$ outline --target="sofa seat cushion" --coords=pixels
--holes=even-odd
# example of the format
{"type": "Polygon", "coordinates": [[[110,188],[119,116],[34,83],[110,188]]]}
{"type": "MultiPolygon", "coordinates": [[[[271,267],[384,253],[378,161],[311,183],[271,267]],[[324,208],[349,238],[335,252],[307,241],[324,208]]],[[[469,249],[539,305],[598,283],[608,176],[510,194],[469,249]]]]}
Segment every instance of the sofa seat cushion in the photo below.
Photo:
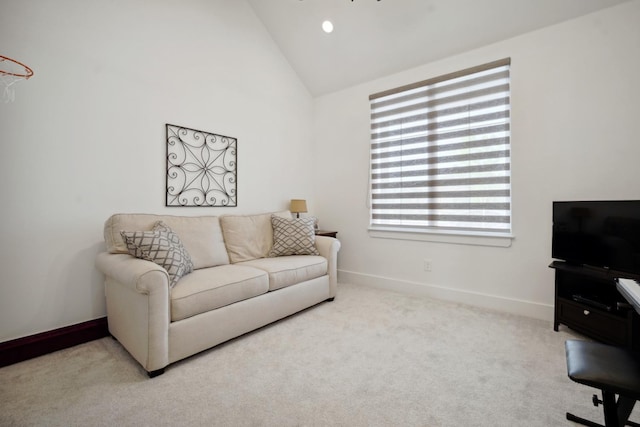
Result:
{"type": "Polygon", "coordinates": [[[250,266],[267,272],[269,277],[269,290],[271,291],[289,286],[305,281],[317,278],[322,276],[328,274],[328,266],[327,259],[321,256],[298,255],[269,258],[262,258],[235,264],[237,266],[250,266]]]}
{"type": "Polygon", "coordinates": [[[175,321],[183,319],[266,293],[269,289],[269,278],[267,273],[263,270],[248,266],[223,265],[197,270],[179,280],[172,290],[171,295],[171,320],[175,321]]]}

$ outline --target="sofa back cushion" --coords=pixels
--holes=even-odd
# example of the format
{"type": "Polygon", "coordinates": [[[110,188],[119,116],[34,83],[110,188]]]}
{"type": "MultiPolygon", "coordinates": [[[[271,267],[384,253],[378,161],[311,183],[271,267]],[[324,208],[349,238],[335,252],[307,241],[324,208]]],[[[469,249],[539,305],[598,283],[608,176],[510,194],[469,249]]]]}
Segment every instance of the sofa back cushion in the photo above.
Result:
{"type": "Polygon", "coordinates": [[[273,245],[273,230],[270,216],[275,215],[284,218],[291,218],[291,214],[288,210],[279,212],[259,214],[255,215],[224,215],[220,217],[220,222],[227,250],[231,263],[241,262],[261,258],[267,257],[273,245]]]}
{"type": "Polygon", "coordinates": [[[219,265],[229,264],[229,259],[226,250],[220,226],[219,218],[215,216],[198,216],[194,217],[146,214],[114,214],[105,222],[104,235],[108,253],[128,253],[126,244],[120,234],[121,231],[131,232],[136,231],[151,231],[155,223],[162,221],[167,225],[177,234],[190,255],[193,262],[194,270],[219,265]]]}

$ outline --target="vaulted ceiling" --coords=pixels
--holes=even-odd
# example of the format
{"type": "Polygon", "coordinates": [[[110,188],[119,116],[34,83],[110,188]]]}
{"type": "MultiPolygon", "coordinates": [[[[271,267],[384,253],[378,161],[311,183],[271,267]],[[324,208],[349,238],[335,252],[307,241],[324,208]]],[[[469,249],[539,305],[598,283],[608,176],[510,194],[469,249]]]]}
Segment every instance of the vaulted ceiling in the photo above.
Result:
{"type": "Polygon", "coordinates": [[[622,3],[634,0],[324,0],[247,0],[312,95],[316,96],[332,92],[528,32],[622,3]],[[335,30],[329,34],[322,31],[321,25],[324,20],[332,20],[335,30]]]}

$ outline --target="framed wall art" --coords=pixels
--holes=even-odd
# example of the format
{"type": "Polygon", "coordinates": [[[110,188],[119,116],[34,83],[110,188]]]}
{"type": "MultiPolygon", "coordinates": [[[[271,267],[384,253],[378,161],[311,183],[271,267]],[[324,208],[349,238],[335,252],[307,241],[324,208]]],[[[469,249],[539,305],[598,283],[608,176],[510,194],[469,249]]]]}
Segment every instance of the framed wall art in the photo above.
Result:
{"type": "Polygon", "coordinates": [[[166,206],[195,207],[237,207],[237,139],[208,132],[167,124],[166,128],[167,150],[166,197],[166,206]]]}

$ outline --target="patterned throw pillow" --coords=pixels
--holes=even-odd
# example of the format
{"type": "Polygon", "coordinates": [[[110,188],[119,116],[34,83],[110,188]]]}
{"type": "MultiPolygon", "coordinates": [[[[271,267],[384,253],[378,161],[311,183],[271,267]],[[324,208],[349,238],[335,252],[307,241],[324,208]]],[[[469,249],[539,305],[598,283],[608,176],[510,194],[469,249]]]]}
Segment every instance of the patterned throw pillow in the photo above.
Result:
{"type": "Polygon", "coordinates": [[[269,253],[268,257],[273,257],[291,255],[320,255],[315,246],[315,232],[314,230],[315,218],[299,218],[291,219],[272,216],[271,219],[273,230],[273,246],[269,253]]]}
{"type": "Polygon", "coordinates": [[[174,232],[162,221],[158,221],[151,231],[120,232],[127,246],[128,251],[132,256],[154,262],[162,267],[168,272],[170,280],[170,287],[173,287],[181,277],[193,271],[193,264],[190,256],[184,247],[178,235],[174,232]]]}

